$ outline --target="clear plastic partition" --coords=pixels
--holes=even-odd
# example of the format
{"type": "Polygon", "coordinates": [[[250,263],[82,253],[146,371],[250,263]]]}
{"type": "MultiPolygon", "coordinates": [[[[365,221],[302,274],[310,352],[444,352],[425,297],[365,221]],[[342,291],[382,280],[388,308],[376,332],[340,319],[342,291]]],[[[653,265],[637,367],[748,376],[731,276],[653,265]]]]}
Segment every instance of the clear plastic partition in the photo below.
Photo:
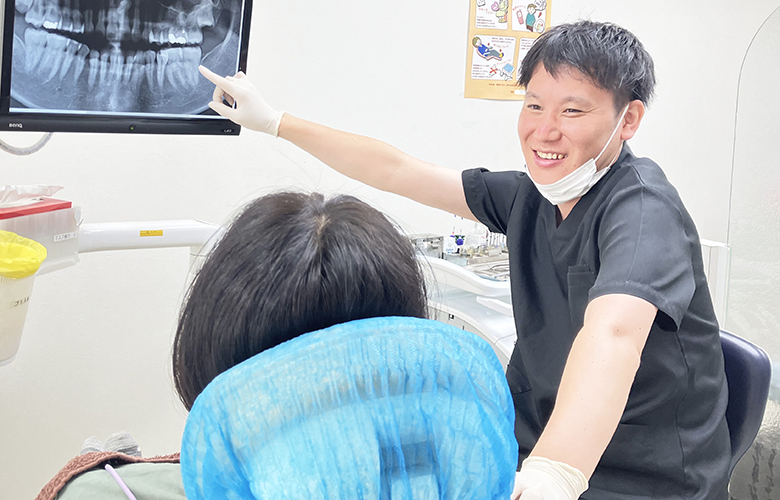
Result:
{"type": "MultiPolygon", "coordinates": [[[[764,348],[775,362],[780,361],[780,156],[776,153],[780,140],[780,21],[780,8],[768,18],[754,38],[746,55],[740,75],[736,120],[731,202],[728,241],[731,248],[731,264],[725,329],[750,340],[764,348]]],[[[779,381],[775,377],[773,391],[774,399],[780,399],[779,381]]]]}
{"type": "Polygon", "coordinates": [[[780,498],[780,484],[776,484],[774,459],[780,450],[780,157],[777,152],[780,138],[780,9],[774,11],[757,32],[746,54],[740,74],[737,105],[728,243],[731,248],[731,261],[725,329],[754,342],[767,351],[773,361],[772,386],[762,428],[754,444],[737,467],[732,477],[731,499],[751,498],[759,500],[780,498]]]}

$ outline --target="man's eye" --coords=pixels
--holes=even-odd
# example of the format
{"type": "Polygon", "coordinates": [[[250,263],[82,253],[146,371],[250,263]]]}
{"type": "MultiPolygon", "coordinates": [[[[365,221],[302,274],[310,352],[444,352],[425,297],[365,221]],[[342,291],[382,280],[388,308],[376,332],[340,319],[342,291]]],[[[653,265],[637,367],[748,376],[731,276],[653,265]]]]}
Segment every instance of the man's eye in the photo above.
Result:
{"type": "Polygon", "coordinates": [[[534,110],[540,110],[541,108],[539,105],[535,104],[528,104],[525,106],[529,109],[534,110]]]}
{"type": "Polygon", "coordinates": [[[564,113],[569,114],[575,114],[580,113],[583,111],[573,108],[568,108],[564,110],[564,113]]]}

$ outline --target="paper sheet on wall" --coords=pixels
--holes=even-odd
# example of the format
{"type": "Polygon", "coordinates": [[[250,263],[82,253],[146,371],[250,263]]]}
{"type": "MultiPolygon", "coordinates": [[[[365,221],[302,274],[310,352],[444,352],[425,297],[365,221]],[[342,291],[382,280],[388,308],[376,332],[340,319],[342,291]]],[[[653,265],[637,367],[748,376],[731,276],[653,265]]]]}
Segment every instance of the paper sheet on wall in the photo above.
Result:
{"type": "Polygon", "coordinates": [[[551,0],[470,0],[467,65],[464,97],[469,98],[477,98],[507,100],[524,100],[524,89],[517,86],[517,69],[534,42],[550,25],[551,0]]]}

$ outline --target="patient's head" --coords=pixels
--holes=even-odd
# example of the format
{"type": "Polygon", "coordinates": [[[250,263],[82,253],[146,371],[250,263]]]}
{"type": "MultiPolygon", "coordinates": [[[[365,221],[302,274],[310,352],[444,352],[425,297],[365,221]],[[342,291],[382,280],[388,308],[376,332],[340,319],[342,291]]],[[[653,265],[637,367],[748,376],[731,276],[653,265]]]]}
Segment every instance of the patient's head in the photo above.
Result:
{"type": "Polygon", "coordinates": [[[357,319],[385,316],[426,317],[426,297],[423,277],[417,263],[412,245],[383,214],[351,196],[337,196],[326,200],[322,195],[284,192],[262,197],[249,204],[235,220],[209,256],[192,285],[180,318],[174,342],[173,369],[176,388],[185,406],[190,409],[195,399],[214,377],[248,358],[302,334],[357,319]]]}

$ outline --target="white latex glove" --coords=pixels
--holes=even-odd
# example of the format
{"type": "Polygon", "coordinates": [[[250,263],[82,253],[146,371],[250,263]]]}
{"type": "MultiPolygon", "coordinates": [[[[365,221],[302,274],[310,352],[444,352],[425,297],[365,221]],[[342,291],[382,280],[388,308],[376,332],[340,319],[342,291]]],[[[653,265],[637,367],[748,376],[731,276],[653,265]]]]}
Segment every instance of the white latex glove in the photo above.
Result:
{"type": "Polygon", "coordinates": [[[233,76],[221,77],[203,66],[198,67],[203,76],[216,85],[213,95],[213,100],[209,103],[209,107],[226,118],[244,127],[269,134],[278,137],[278,131],[283,112],[276,111],[267,104],[260,94],[258,90],[242,71],[233,76]],[[230,104],[225,106],[222,98],[230,104]]]}
{"type": "Polygon", "coordinates": [[[520,500],[577,500],[582,493],[588,488],[588,481],[581,471],[565,463],[553,461],[543,457],[532,456],[524,460],[520,471],[516,473],[514,488],[510,500],[516,500],[519,494],[520,500]]]}

